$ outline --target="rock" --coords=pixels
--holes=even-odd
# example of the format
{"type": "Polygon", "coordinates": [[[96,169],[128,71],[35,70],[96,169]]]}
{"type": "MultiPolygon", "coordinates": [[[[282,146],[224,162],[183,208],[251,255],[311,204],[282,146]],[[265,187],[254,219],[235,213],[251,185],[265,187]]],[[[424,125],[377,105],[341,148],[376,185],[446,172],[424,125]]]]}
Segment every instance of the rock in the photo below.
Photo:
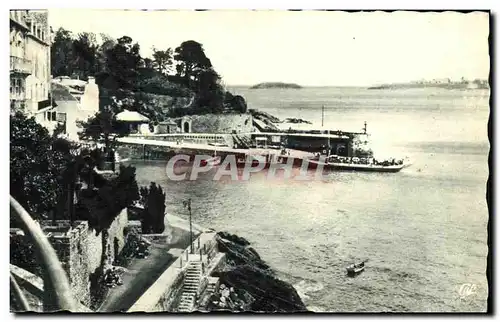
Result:
{"type": "Polygon", "coordinates": [[[294,287],[288,283],[277,278],[274,272],[260,257],[256,251],[252,248],[247,240],[238,236],[223,232],[216,235],[219,251],[226,253],[226,265],[216,270],[213,275],[219,277],[221,282],[220,289],[221,295],[230,299],[234,304],[230,309],[235,310],[270,312],[295,312],[308,311],[294,287]],[[239,305],[241,300],[243,305],[239,305]]]}

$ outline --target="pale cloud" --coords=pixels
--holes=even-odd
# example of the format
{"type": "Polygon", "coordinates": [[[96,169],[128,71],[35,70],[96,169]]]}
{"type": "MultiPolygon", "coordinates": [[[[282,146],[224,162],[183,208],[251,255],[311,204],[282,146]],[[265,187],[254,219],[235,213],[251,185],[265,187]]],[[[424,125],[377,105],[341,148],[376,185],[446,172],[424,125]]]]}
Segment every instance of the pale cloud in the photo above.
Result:
{"type": "Polygon", "coordinates": [[[356,13],[317,11],[290,12],[286,11],[165,11],[140,11],[73,9],[51,9],[49,19],[53,28],[63,27],[74,32],[106,33],[114,37],[129,36],[140,44],[142,56],[150,56],[153,45],[159,49],[174,48],[186,40],[195,40],[202,43],[215,68],[223,77],[226,84],[252,84],[265,81],[294,82],[303,85],[328,86],[347,86],[438,78],[487,78],[489,71],[488,38],[489,30],[489,18],[487,13],[474,13],[466,14],[449,12],[437,13],[397,12],[393,13],[375,12],[356,13]]]}

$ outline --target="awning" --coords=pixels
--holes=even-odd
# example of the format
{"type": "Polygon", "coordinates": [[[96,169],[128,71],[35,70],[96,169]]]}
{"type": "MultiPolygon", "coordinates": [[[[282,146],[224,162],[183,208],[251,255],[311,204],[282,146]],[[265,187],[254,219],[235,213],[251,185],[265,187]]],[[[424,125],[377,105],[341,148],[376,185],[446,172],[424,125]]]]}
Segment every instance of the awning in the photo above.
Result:
{"type": "Polygon", "coordinates": [[[267,138],[265,137],[256,137],[255,140],[260,141],[267,141],[267,138]]]}

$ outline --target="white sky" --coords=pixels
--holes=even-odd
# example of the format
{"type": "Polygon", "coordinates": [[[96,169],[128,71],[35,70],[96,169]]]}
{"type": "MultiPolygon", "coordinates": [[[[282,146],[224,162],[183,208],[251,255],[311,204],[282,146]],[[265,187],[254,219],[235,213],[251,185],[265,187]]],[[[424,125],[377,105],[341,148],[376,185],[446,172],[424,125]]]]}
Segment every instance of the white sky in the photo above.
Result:
{"type": "Polygon", "coordinates": [[[127,35],[140,44],[142,57],[150,56],[153,45],[158,49],[175,48],[184,40],[195,40],[203,44],[207,56],[228,85],[248,85],[266,81],[292,82],[307,86],[363,86],[381,83],[440,78],[487,78],[489,71],[488,39],[489,27],[488,15],[484,13],[423,13],[407,12],[385,13],[381,12],[359,13],[315,11],[290,12],[284,11],[173,11],[139,11],[76,9],[49,9],[50,23],[55,30],[60,27],[76,32],[106,33],[115,38],[127,35]]]}

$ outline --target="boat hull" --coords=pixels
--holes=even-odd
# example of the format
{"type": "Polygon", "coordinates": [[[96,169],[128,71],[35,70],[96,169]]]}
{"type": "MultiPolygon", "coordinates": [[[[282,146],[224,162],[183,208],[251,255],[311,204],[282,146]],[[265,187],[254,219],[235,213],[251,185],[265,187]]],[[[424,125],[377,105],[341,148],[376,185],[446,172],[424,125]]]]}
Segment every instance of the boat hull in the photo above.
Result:
{"type": "Polygon", "coordinates": [[[347,274],[350,276],[354,276],[358,274],[359,274],[364,271],[364,266],[363,268],[350,270],[351,269],[347,269],[347,274]]]}
{"type": "Polygon", "coordinates": [[[350,265],[346,268],[347,273],[349,276],[353,276],[358,274],[364,271],[365,267],[364,261],[363,263],[350,265]]]}
{"type": "Polygon", "coordinates": [[[345,163],[346,164],[340,163],[326,163],[318,161],[313,160],[309,160],[309,168],[313,169],[317,169],[317,168],[322,166],[324,170],[345,171],[352,171],[371,172],[394,173],[401,171],[406,165],[392,165],[388,166],[374,165],[361,164],[345,163]]]}

